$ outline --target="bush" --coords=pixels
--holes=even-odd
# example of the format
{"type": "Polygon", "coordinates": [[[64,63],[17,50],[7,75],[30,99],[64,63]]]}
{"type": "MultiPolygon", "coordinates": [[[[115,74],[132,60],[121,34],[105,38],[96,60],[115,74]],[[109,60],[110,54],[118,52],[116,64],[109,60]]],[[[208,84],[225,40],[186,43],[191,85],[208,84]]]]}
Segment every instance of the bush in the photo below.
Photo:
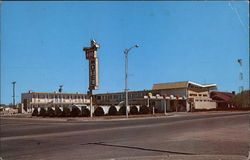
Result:
{"type": "Polygon", "coordinates": [[[45,108],[41,108],[40,111],[39,116],[43,116],[43,117],[47,116],[46,111],[46,109],[45,108]]]}
{"type": "Polygon", "coordinates": [[[148,107],[144,105],[145,106],[141,106],[139,111],[141,115],[142,114],[149,114],[150,111],[148,107]]]}
{"type": "Polygon", "coordinates": [[[119,113],[121,115],[126,115],[126,108],[127,107],[123,106],[121,108],[120,106],[119,113]]]}
{"type": "Polygon", "coordinates": [[[81,115],[81,112],[79,108],[77,107],[73,107],[71,113],[70,111],[70,115],[73,117],[76,117],[81,115]]]}
{"type": "Polygon", "coordinates": [[[70,117],[70,109],[68,107],[64,107],[63,109],[62,116],[65,117],[70,117]]]}
{"type": "Polygon", "coordinates": [[[38,116],[38,108],[35,108],[32,114],[32,116],[38,116]]]}
{"type": "Polygon", "coordinates": [[[102,107],[97,107],[94,112],[94,115],[97,116],[103,116],[104,115],[104,111],[102,107]]]}
{"type": "Polygon", "coordinates": [[[88,108],[84,108],[82,111],[82,116],[87,117],[91,116],[90,115],[90,110],[88,108]]]}
{"type": "Polygon", "coordinates": [[[56,116],[55,115],[55,112],[50,106],[47,111],[47,116],[52,117],[56,116]]]}
{"type": "Polygon", "coordinates": [[[250,106],[250,90],[246,90],[242,92],[233,97],[230,101],[231,104],[237,108],[241,110],[243,109],[244,110],[248,110],[248,109],[250,106]]]}
{"type": "Polygon", "coordinates": [[[131,108],[130,106],[130,114],[134,115],[138,114],[138,108],[136,106],[132,106],[131,108]]]}
{"type": "Polygon", "coordinates": [[[117,115],[117,110],[115,106],[112,106],[109,108],[108,115],[117,115]]]}
{"type": "Polygon", "coordinates": [[[55,116],[60,117],[62,116],[62,112],[60,108],[58,107],[56,107],[55,110],[55,116]]]}

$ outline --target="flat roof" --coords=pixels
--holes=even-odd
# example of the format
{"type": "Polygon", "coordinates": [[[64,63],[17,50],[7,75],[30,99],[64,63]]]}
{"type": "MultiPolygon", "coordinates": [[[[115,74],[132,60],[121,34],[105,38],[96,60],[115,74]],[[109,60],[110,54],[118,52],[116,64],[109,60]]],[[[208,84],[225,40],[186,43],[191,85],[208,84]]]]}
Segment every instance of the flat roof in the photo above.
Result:
{"type": "Polygon", "coordinates": [[[188,85],[193,85],[193,86],[202,88],[211,89],[217,89],[216,84],[206,84],[204,85],[189,81],[182,81],[178,82],[173,82],[165,83],[153,84],[153,90],[169,89],[176,89],[183,88],[187,88],[190,86],[188,85]]]}
{"type": "MultiPolygon", "coordinates": [[[[173,89],[188,88],[190,86],[194,86],[196,88],[200,88],[209,90],[213,90],[217,89],[217,88],[216,84],[200,84],[190,81],[181,81],[179,82],[173,82],[165,83],[153,84],[153,89],[151,90],[145,90],[133,91],[129,91],[129,93],[136,93],[145,92],[149,92],[166,89],[173,89]]],[[[84,93],[69,93],[51,92],[35,92],[31,91],[33,92],[23,93],[21,94],[46,94],[63,95],[88,95],[84,93]]],[[[118,94],[124,94],[124,92],[112,92],[108,93],[97,93],[92,95],[101,95],[118,94]]]]}
{"type": "Polygon", "coordinates": [[[66,95],[86,95],[88,94],[80,93],[67,93],[53,92],[29,92],[25,93],[21,93],[24,94],[52,94],[63,95],[61,94],[66,95]]]}

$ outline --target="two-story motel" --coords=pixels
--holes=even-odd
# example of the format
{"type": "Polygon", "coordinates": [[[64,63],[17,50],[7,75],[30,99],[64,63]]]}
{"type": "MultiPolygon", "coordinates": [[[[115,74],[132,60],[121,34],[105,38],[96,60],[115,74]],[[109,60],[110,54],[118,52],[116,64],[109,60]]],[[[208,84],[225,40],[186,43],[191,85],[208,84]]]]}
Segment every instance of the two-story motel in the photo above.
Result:
{"type": "MultiPolygon", "coordinates": [[[[168,111],[189,111],[192,109],[211,109],[216,108],[216,102],[212,101],[210,97],[209,92],[217,89],[216,84],[203,85],[199,84],[189,81],[184,81],[180,82],[164,83],[158,84],[154,84],[151,90],[130,91],[128,95],[129,103],[130,106],[135,105],[139,105],[154,106],[159,111],[163,111],[164,105],[166,105],[168,111]]],[[[33,108],[38,107],[65,107],[75,105],[89,105],[90,102],[88,98],[87,94],[74,93],[42,92],[34,92],[30,91],[27,93],[22,93],[21,99],[23,104],[26,111],[31,112],[33,108]]],[[[125,92],[117,92],[115,93],[107,93],[95,94],[93,98],[94,102],[94,106],[103,106],[120,105],[124,105],[125,97],[125,92]]]]}

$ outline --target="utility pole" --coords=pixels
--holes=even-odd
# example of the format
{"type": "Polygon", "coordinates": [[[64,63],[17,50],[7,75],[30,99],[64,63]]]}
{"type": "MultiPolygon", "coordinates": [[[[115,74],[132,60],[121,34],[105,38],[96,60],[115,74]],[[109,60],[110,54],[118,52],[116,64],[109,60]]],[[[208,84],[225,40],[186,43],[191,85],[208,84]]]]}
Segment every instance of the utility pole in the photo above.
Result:
{"type": "Polygon", "coordinates": [[[14,81],[13,83],[12,81],[13,89],[13,97],[12,95],[13,99],[13,105],[15,108],[15,87],[16,81],[14,81]]]}
{"type": "Polygon", "coordinates": [[[137,48],[139,47],[138,45],[134,45],[134,46],[128,49],[125,49],[124,53],[125,55],[125,98],[126,112],[126,116],[128,119],[128,55],[129,51],[133,48],[137,48]]]}

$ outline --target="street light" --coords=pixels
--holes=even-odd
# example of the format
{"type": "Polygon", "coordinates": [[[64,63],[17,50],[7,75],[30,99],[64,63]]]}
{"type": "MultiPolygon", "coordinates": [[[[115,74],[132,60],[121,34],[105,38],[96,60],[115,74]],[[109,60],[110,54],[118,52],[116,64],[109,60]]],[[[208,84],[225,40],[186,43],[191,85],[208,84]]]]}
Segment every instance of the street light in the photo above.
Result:
{"type": "Polygon", "coordinates": [[[126,104],[125,102],[126,108],[126,116],[128,119],[128,55],[129,51],[133,48],[137,48],[140,46],[137,45],[135,45],[129,48],[130,49],[125,49],[124,53],[125,55],[125,94],[126,94],[125,96],[126,100],[125,99],[126,104]]]}
{"type": "Polygon", "coordinates": [[[14,81],[13,83],[12,81],[13,87],[13,105],[15,108],[15,87],[16,81],[14,81]]]}

